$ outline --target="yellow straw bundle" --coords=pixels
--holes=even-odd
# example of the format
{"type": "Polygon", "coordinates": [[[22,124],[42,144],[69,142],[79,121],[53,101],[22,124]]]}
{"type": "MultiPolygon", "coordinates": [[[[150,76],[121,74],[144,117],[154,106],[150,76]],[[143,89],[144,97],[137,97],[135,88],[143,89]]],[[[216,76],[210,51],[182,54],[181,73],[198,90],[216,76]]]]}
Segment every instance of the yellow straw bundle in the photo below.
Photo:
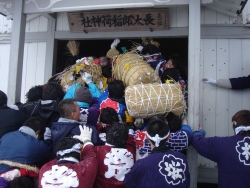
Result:
{"type": "Polygon", "coordinates": [[[133,53],[128,53],[120,55],[116,58],[116,62],[113,66],[113,74],[115,79],[123,81],[125,86],[130,86],[138,84],[159,83],[160,83],[160,79],[158,75],[155,71],[149,64],[144,61],[137,55],[133,53]]]}
{"type": "Polygon", "coordinates": [[[157,114],[162,115],[169,112],[173,112],[175,115],[180,116],[184,111],[186,109],[186,105],[180,84],[178,82],[173,84],[168,83],[164,84],[141,84],[127,87],[125,91],[125,100],[129,115],[136,118],[141,118],[150,117],[157,114]]]}

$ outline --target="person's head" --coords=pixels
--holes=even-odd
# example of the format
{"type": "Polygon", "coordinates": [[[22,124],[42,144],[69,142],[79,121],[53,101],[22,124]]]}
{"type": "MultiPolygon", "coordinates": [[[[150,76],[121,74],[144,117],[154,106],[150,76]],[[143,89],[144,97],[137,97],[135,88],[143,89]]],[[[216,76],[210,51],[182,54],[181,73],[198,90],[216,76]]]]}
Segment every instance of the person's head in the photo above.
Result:
{"type": "Polygon", "coordinates": [[[73,157],[79,161],[80,161],[80,154],[82,145],[80,141],[79,140],[74,138],[64,137],[59,141],[55,147],[54,152],[56,153],[57,159],[57,160],[69,157],[73,157]]]}
{"type": "Polygon", "coordinates": [[[124,96],[125,88],[125,87],[122,81],[120,80],[113,80],[115,81],[111,81],[108,85],[109,97],[112,98],[122,98],[124,96]]]}
{"type": "Polygon", "coordinates": [[[26,94],[27,102],[31,102],[36,101],[40,99],[42,99],[43,91],[43,86],[39,85],[38,85],[36,86],[35,86],[29,89],[29,90],[26,94]]]}
{"type": "Polygon", "coordinates": [[[108,108],[103,108],[100,115],[100,122],[103,123],[107,124],[112,125],[112,123],[116,122],[120,122],[119,121],[118,113],[112,108],[106,107],[108,108]]]}
{"type": "Polygon", "coordinates": [[[73,120],[79,121],[80,119],[80,110],[78,104],[76,103],[74,99],[65,99],[61,101],[58,106],[58,110],[62,118],[72,119],[73,120]]]}
{"type": "Polygon", "coordinates": [[[54,82],[50,82],[46,84],[43,91],[42,99],[45,100],[56,100],[58,102],[62,100],[64,96],[64,93],[62,88],[60,84],[54,82]]]}
{"type": "Polygon", "coordinates": [[[114,122],[111,127],[107,130],[106,137],[107,143],[115,146],[116,147],[120,148],[124,148],[124,147],[126,143],[128,138],[128,128],[121,123],[114,122]]]}
{"type": "Polygon", "coordinates": [[[7,106],[7,96],[4,92],[0,90],[0,106],[7,106]]]}
{"type": "Polygon", "coordinates": [[[233,129],[235,130],[236,135],[239,135],[250,136],[250,111],[248,110],[240,110],[242,111],[238,111],[232,118],[233,125],[233,129]]]}
{"type": "Polygon", "coordinates": [[[26,121],[23,125],[24,126],[26,126],[32,129],[33,129],[36,134],[38,139],[41,140],[43,137],[45,130],[45,125],[44,127],[43,123],[39,117],[32,117],[27,120],[26,121]]]}
{"type": "Polygon", "coordinates": [[[151,145],[151,148],[162,146],[166,144],[166,142],[170,137],[170,130],[166,122],[161,120],[154,120],[150,121],[147,127],[146,134],[149,141],[151,145]]]}
{"type": "Polygon", "coordinates": [[[91,93],[87,87],[82,86],[78,88],[75,93],[74,100],[80,102],[84,102],[90,104],[91,104],[92,100],[92,95],[91,93]]]}
{"type": "Polygon", "coordinates": [[[110,64],[109,61],[108,57],[106,57],[106,54],[101,54],[99,57],[99,63],[101,67],[104,67],[110,64]]]}
{"type": "Polygon", "coordinates": [[[158,56],[160,55],[160,51],[159,50],[156,46],[151,44],[148,44],[144,46],[141,52],[144,57],[148,60],[157,60],[158,56]]]}
{"type": "Polygon", "coordinates": [[[35,183],[30,177],[20,176],[21,177],[17,177],[13,179],[13,180],[8,183],[8,188],[32,188],[36,187],[35,183]]]}
{"type": "Polygon", "coordinates": [[[170,112],[166,117],[166,119],[168,123],[169,129],[170,127],[170,132],[175,132],[180,130],[182,126],[182,121],[180,117],[175,115],[174,113],[170,112]]]}
{"type": "Polygon", "coordinates": [[[164,69],[173,68],[175,68],[186,81],[187,78],[186,73],[187,75],[187,69],[186,64],[179,54],[172,54],[174,55],[170,55],[167,62],[164,65],[164,69]]]}
{"type": "Polygon", "coordinates": [[[150,118],[150,122],[154,120],[163,120],[161,121],[167,122],[167,121],[163,115],[155,115],[150,118]]]}
{"type": "Polygon", "coordinates": [[[168,79],[169,80],[172,80],[176,82],[178,82],[179,76],[179,72],[174,68],[167,68],[169,69],[165,69],[161,76],[161,79],[162,83],[166,83],[168,79]]]}

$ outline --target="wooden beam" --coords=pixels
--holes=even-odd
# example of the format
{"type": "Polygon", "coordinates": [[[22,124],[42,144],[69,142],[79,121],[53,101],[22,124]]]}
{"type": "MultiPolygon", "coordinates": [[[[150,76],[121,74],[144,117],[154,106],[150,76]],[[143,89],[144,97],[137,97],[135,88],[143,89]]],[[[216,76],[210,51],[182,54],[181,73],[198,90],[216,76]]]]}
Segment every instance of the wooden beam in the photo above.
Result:
{"type": "Polygon", "coordinates": [[[11,38],[11,42],[9,66],[8,85],[7,91],[8,99],[8,104],[13,104],[20,101],[21,91],[22,79],[23,57],[24,44],[26,20],[26,16],[23,12],[24,0],[15,1],[14,7],[13,20],[12,34],[11,38]]]}
{"type": "Polygon", "coordinates": [[[54,54],[55,44],[55,36],[56,20],[54,18],[50,18],[49,20],[48,18],[48,28],[47,32],[46,49],[45,67],[44,78],[44,83],[47,83],[48,79],[51,78],[53,71],[53,65],[55,64],[54,61],[56,57],[56,54],[54,54]]]}
{"type": "Polygon", "coordinates": [[[124,38],[132,38],[151,37],[157,38],[166,37],[187,37],[188,35],[188,28],[186,27],[183,27],[179,28],[170,28],[169,30],[153,31],[154,32],[148,31],[129,31],[109,32],[90,32],[86,34],[84,32],[82,33],[70,33],[70,31],[56,31],[55,34],[55,38],[61,40],[65,40],[84,39],[90,40],[101,39],[105,39],[124,38]]]}
{"type": "MultiPolygon", "coordinates": [[[[199,94],[200,72],[199,66],[200,62],[200,16],[201,12],[200,8],[202,2],[194,0],[190,0],[189,5],[189,22],[188,55],[188,96],[189,94],[188,101],[188,123],[192,128],[192,130],[197,130],[199,123],[199,94]]],[[[187,157],[189,165],[189,170],[191,179],[190,180],[190,187],[195,188],[197,187],[197,182],[198,160],[198,155],[195,149],[191,145],[187,152],[187,157]]]]}

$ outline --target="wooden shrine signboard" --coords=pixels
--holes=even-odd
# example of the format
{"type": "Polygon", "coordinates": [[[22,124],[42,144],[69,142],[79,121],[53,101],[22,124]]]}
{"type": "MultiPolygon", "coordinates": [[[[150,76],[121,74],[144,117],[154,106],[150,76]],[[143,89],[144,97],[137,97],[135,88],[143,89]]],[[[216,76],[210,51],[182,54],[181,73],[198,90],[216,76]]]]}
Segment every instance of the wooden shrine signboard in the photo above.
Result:
{"type": "Polygon", "coordinates": [[[119,31],[124,30],[122,31],[135,30],[165,30],[169,29],[168,14],[168,8],[164,9],[142,9],[120,10],[112,11],[90,12],[68,12],[68,19],[70,30],[70,32],[80,32],[101,31],[119,31]]]}

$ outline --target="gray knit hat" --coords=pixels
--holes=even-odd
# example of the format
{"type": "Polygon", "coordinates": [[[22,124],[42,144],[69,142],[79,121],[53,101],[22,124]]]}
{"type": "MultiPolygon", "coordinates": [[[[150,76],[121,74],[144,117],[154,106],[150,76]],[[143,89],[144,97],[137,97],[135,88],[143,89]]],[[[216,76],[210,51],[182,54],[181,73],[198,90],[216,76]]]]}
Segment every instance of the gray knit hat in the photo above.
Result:
{"type": "Polygon", "coordinates": [[[78,88],[75,93],[74,99],[79,102],[85,102],[89,104],[91,104],[92,100],[92,95],[87,87],[82,86],[78,88]]]}

